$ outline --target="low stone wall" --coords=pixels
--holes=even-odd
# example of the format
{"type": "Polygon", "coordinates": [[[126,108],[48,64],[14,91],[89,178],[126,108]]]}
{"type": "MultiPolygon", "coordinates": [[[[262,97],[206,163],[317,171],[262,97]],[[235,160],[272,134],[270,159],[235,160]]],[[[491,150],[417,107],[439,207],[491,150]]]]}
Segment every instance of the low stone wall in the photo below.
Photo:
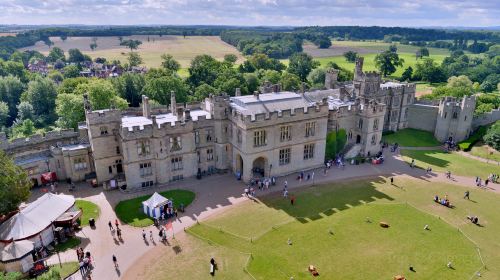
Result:
{"type": "Polygon", "coordinates": [[[500,120],[500,109],[495,109],[490,112],[486,113],[485,113],[474,118],[472,122],[472,126],[474,129],[480,126],[482,126],[490,124],[500,120]]]}

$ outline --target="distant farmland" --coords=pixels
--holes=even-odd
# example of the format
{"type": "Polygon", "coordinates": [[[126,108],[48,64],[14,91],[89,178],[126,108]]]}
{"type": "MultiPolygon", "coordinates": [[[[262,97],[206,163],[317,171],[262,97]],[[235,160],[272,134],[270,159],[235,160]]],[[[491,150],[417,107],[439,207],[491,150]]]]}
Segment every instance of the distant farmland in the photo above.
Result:
{"type": "MultiPolygon", "coordinates": [[[[238,56],[239,62],[243,62],[243,57],[236,48],[224,42],[217,36],[188,36],[184,38],[181,36],[161,36],[136,35],[132,36],[124,36],[123,40],[131,39],[143,41],[137,50],[143,59],[146,67],[157,67],[161,65],[161,55],[165,53],[171,54],[180,63],[182,68],[187,68],[194,57],[201,54],[208,54],[220,60],[227,54],[234,54],[238,56]]],[[[126,54],[131,50],[121,45],[117,36],[110,37],[97,37],[97,48],[93,51],[89,48],[93,37],[70,37],[64,42],[58,37],[51,37],[51,41],[54,41],[54,46],[59,47],[66,52],[70,49],[77,48],[93,58],[99,57],[103,57],[109,60],[117,60],[126,61],[126,54]]],[[[20,50],[36,50],[41,52],[46,55],[50,49],[42,42],[38,42],[35,46],[24,48],[20,50]]]]}

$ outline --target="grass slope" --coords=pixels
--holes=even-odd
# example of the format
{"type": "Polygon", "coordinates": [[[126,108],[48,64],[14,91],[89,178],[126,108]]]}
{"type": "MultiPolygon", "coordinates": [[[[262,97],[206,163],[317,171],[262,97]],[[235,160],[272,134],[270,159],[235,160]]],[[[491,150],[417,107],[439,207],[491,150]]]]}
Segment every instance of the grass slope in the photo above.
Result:
{"type": "Polygon", "coordinates": [[[88,226],[90,218],[94,218],[96,221],[100,215],[100,208],[95,204],[89,201],[83,200],[76,200],[75,202],[75,206],[80,209],[82,209],[83,214],[82,212],[81,222],[81,226],[88,226]]]}
{"type": "Polygon", "coordinates": [[[475,145],[471,148],[470,154],[483,158],[500,162],[500,152],[496,150],[481,142],[480,142],[475,145]]]}
{"type": "MultiPolygon", "coordinates": [[[[142,202],[148,199],[152,195],[146,195],[139,197],[119,202],[115,208],[115,211],[119,219],[124,223],[137,227],[145,227],[153,224],[153,219],[143,213],[142,202]]],[[[172,199],[176,208],[182,203],[186,208],[190,203],[191,204],[195,197],[195,195],[193,192],[186,190],[168,190],[170,191],[160,192],[161,195],[169,199],[172,199]]]]}
{"type": "MultiPolygon", "coordinates": [[[[421,180],[396,179],[397,187],[392,186],[382,179],[371,181],[355,181],[316,187],[296,192],[297,204],[293,206],[278,195],[264,198],[261,203],[249,202],[237,206],[227,214],[215,218],[189,229],[189,233],[209,239],[211,244],[216,244],[242,252],[252,252],[252,258],[247,270],[257,279],[289,279],[292,275],[297,279],[313,279],[306,270],[309,263],[317,266],[320,273],[319,279],[363,279],[392,279],[393,275],[402,274],[411,279],[469,279],[482,265],[473,243],[456,229],[457,226],[479,246],[488,270],[482,271],[483,279],[499,279],[500,268],[493,264],[500,262],[500,245],[494,237],[500,228],[500,217],[490,210],[498,203],[499,195],[473,188],[470,201],[462,199],[465,188],[449,184],[437,184],[421,180]],[[448,196],[457,208],[449,209],[436,204],[431,200],[435,194],[448,196]],[[465,215],[478,215],[484,227],[478,227],[467,222],[465,215]],[[379,228],[378,221],[386,221],[392,225],[389,229],[379,228]],[[274,228],[268,223],[268,219],[274,219],[278,222],[274,228]],[[452,262],[455,269],[451,270],[445,266],[448,261],[452,262]],[[408,271],[409,264],[415,267],[416,273],[408,271]],[[430,227],[430,232],[422,229],[427,223],[430,227]],[[286,245],[288,237],[293,241],[293,245],[286,245]],[[365,223],[366,217],[370,217],[373,223],[365,223]]],[[[195,261],[193,268],[201,265],[195,261]]],[[[220,256],[225,259],[231,256],[220,256]]]]}
{"type": "Polygon", "coordinates": [[[387,142],[392,144],[397,143],[401,146],[406,147],[430,147],[439,146],[440,142],[436,140],[433,134],[429,132],[410,128],[406,128],[398,131],[392,134],[386,135],[383,136],[383,140],[387,142]]]}
{"type": "MultiPolygon", "coordinates": [[[[456,175],[472,177],[479,176],[484,179],[493,173],[499,173],[500,168],[496,165],[483,162],[454,153],[446,153],[440,150],[428,150],[424,151],[414,150],[401,150],[404,160],[411,163],[411,159],[415,159],[417,168],[418,167],[425,169],[430,166],[435,171],[444,172],[451,171],[452,175],[456,175]]],[[[471,178],[471,183],[474,181],[471,178]]]]}

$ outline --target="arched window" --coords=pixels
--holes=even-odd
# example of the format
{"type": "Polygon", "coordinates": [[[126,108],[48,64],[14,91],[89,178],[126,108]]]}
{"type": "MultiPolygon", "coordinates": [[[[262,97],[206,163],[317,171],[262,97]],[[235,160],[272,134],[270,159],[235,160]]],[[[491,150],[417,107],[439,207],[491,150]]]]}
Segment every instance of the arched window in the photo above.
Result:
{"type": "Polygon", "coordinates": [[[358,126],[359,129],[362,129],[363,125],[363,119],[359,119],[358,126]]]}
{"type": "Polygon", "coordinates": [[[371,139],[371,144],[374,145],[376,144],[376,135],[373,135],[371,139]]]}
{"type": "Polygon", "coordinates": [[[379,120],[377,119],[375,119],[373,125],[373,130],[378,130],[379,120]]]}

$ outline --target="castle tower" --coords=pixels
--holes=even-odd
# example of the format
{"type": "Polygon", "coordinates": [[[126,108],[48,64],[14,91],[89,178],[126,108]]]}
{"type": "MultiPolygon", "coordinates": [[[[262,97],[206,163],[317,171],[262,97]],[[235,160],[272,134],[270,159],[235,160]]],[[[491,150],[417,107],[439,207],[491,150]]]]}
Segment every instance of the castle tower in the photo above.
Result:
{"type": "Polygon", "coordinates": [[[336,85],[338,78],[339,71],[340,70],[331,68],[327,70],[325,74],[325,88],[328,89],[334,89],[336,85]]]}
{"type": "Polygon", "coordinates": [[[356,57],[355,66],[354,77],[354,81],[360,81],[363,77],[364,75],[363,70],[363,66],[364,58],[362,57],[358,57],[357,59],[356,57]]]}
{"type": "Polygon", "coordinates": [[[467,139],[472,130],[471,126],[476,102],[475,96],[471,96],[469,97],[463,97],[461,100],[454,97],[445,97],[440,100],[438,115],[436,122],[436,126],[434,134],[437,139],[442,142],[450,140],[457,142],[467,139]]]}

